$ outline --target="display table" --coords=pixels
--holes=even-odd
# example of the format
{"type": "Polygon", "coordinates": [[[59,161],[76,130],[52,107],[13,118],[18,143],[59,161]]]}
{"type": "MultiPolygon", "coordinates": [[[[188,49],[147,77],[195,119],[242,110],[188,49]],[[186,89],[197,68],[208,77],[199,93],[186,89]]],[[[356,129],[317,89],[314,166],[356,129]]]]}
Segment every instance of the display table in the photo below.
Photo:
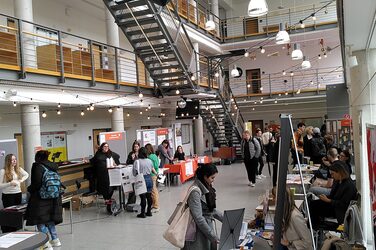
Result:
{"type": "MultiPolygon", "coordinates": [[[[302,165],[301,168],[301,170],[303,174],[305,173],[309,174],[313,173],[318,170],[320,166],[314,166],[306,165],[302,165]]],[[[295,167],[292,171],[292,173],[299,173],[299,168],[295,167]]]]}
{"type": "Polygon", "coordinates": [[[211,157],[207,156],[199,156],[196,158],[198,162],[198,164],[208,164],[212,162],[212,161],[211,157]]]}
{"type": "Polygon", "coordinates": [[[173,164],[168,164],[164,165],[164,168],[168,168],[170,174],[179,174],[181,183],[183,183],[190,179],[190,178],[194,177],[195,171],[197,170],[198,164],[198,160],[196,159],[188,159],[190,160],[183,161],[179,161],[173,164]]]}
{"type": "Polygon", "coordinates": [[[31,232],[17,231],[19,232],[15,232],[6,234],[2,234],[0,237],[0,250],[6,249],[9,250],[30,249],[36,249],[43,245],[48,241],[48,237],[49,236],[44,233],[38,232],[31,232]],[[10,241],[15,242],[19,242],[15,244],[8,247],[6,247],[7,243],[12,242],[10,241]]]}

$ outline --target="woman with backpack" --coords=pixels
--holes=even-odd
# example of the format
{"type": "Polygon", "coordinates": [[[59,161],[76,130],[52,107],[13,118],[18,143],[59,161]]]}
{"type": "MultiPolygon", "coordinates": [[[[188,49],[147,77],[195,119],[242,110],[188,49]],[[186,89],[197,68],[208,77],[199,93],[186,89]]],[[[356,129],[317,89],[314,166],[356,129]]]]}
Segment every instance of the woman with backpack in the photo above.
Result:
{"type": "Polygon", "coordinates": [[[56,225],[62,222],[62,201],[60,193],[60,186],[61,184],[60,179],[57,173],[58,166],[48,160],[49,152],[45,150],[40,150],[35,155],[35,161],[32,166],[31,173],[31,184],[27,189],[31,196],[27,206],[26,215],[27,225],[31,226],[36,224],[39,231],[45,233],[50,236],[51,241],[47,242],[44,247],[46,249],[53,249],[51,248],[61,246],[60,240],[58,238],[55,225],[56,225]],[[48,182],[56,183],[56,190],[50,189],[57,192],[47,191],[48,182]],[[51,197],[57,197],[55,198],[49,198],[51,197]]]}
{"type": "MultiPolygon", "coordinates": [[[[22,193],[20,185],[29,177],[29,174],[18,165],[16,156],[12,154],[5,155],[4,169],[0,169],[0,188],[2,191],[2,200],[4,208],[12,206],[21,204],[22,197],[22,193]]],[[[1,226],[2,233],[12,232],[17,230],[20,228],[4,226],[1,226]]]]}

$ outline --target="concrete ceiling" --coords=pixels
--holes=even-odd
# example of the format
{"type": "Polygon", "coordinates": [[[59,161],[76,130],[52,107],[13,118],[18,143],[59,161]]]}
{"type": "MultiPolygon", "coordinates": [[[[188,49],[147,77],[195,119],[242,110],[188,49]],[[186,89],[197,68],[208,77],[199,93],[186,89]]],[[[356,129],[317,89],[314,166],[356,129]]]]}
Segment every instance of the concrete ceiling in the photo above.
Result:
{"type": "MultiPolygon", "coordinates": [[[[360,1],[348,0],[343,0],[344,12],[344,24],[345,42],[347,46],[351,46],[353,51],[365,49],[368,37],[369,36],[372,23],[376,21],[374,18],[376,10],[376,0],[364,0],[360,1]]],[[[373,34],[374,38],[372,39],[372,43],[371,47],[376,49],[376,34],[373,34]]]]}

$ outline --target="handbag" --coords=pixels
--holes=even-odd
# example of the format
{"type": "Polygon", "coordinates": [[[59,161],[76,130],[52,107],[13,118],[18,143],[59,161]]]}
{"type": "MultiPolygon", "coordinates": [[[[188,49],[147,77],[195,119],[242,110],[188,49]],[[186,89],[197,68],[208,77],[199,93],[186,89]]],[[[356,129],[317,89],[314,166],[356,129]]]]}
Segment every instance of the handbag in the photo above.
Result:
{"type": "Polygon", "coordinates": [[[137,174],[135,178],[135,179],[134,187],[135,195],[138,195],[146,193],[147,191],[146,183],[144,178],[143,174],[140,174],[139,167],[139,162],[138,160],[136,161],[137,167],[137,174]]]}
{"type": "Polygon", "coordinates": [[[128,167],[122,169],[122,182],[123,192],[126,193],[133,192],[133,187],[132,183],[134,183],[134,179],[133,172],[132,168],[128,167]]]}
{"type": "Polygon", "coordinates": [[[196,186],[191,186],[187,193],[187,194],[182,202],[179,202],[173,213],[170,217],[168,221],[169,225],[166,231],[164,232],[163,237],[174,246],[179,248],[183,248],[185,244],[186,237],[188,226],[191,223],[193,219],[191,215],[189,207],[187,205],[187,201],[189,196],[193,190],[198,189],[201,195],[201,190],[196,186]]]}

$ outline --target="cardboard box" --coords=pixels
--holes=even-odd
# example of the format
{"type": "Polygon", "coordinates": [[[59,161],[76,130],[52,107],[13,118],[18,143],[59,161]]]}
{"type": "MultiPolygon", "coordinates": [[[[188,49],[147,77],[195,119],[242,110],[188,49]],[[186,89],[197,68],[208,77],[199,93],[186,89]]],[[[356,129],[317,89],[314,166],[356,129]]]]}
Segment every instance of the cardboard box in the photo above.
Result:
{"type": "Polygon", "coordinates": [[[83,208],[90,207],[94,204],[95,201],[96,203],[96,196],[92,195],[88,195],[90,196],[82,196],[80,197],[81,203],[81,204],[83,208]]]}
{"type": "Polygon", "coordinates": [[[80,196],[76,195],[72,197],[72,211],[80,211],[81,207],[81,205],[80,196]]]}

